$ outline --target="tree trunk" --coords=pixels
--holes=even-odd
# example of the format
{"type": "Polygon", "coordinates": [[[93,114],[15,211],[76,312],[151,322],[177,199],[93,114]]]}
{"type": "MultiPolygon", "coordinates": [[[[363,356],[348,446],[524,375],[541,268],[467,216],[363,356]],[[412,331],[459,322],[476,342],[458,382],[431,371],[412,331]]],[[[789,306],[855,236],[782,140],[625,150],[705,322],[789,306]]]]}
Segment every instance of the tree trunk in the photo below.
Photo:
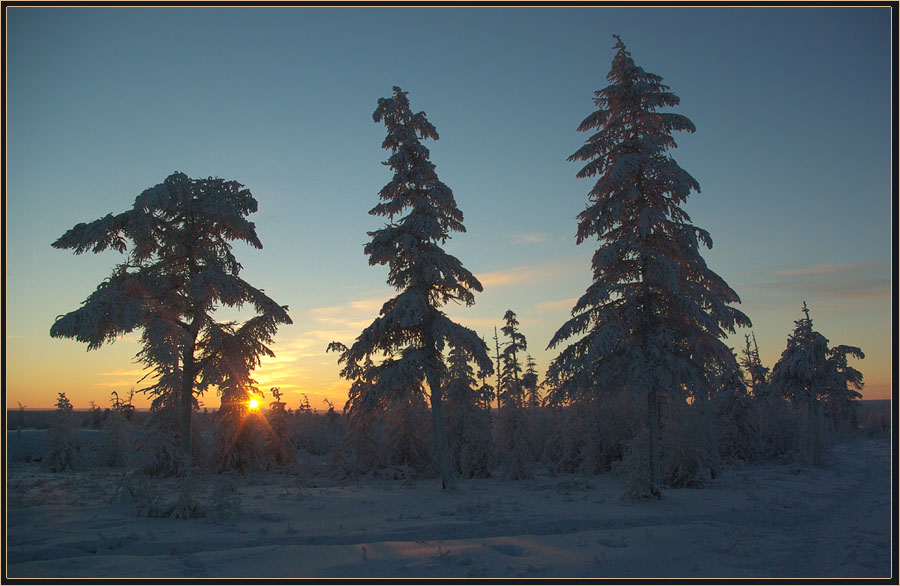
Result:
{"type": "Polygon", "coordinates": [[[439,381],[435,381],[433,377],[429,375],[428,379],[433,420],[434,446],[436,463],[441,477],[443,489],[456,489],[456,480],[450,460],[442,408],[442,391],[439,381]]]}
{"type": "Polygon", "coordinates": [[[816,415],[816,400],[813,392],[808,392],[808,428],[808,439],[809,463],[816,465],[820,464],[819,432],[818,427],[818,423],[816,415]]]}
{"type": "Polygon", "coordinates": [[[178,417],[179,425],[179,437],[184,469],[184,474],[189,475],[191,466],[191,428],[193,384],[195,366],[194,361],[194,341],[191,337],[183,350],[182,365],[182,384],[178,417]]]}
{"type": "Polygon", "coordinates": [[[649,454],[650,476],[650,491],[653,496],[661,498],[661,476],[660,453],[660,446],[659,437],[660,433],[659,416],[659,407],[656,389],[652,389],[648,394],[649,428],[649,454]]]}
{"type": "Polygon", "coordinates": [[[500,353],[499,340],[496,327],[494,327],[495,333],[494,338],[496,350],[496,364],[498,385],[496,389],[497,403],[498,414],[501,408],[501,386],[502,388],[500,353]]]}

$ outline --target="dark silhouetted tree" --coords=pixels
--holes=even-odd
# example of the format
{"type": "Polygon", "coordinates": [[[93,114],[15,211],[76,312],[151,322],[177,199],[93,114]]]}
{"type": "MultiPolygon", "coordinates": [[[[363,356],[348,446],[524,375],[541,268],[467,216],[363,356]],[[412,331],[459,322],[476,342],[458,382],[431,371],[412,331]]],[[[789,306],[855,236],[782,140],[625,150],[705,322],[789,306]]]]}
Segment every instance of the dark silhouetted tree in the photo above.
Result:
{"type": "Polygon", "coordinates": [[[140,330],[142,348],[137,357],[156,381],[144,390],[154,396],[154,408],[170,407],[178,412],[177,431],[186,474],[191,456],[191,414],[196,405],[195,395],[203,392],[210,384],[225,383],[215,358],[224,352],[219,343],[228,338],[252,356],[272,355],[267,346],[279,324],[292,323],[285,308],[239,277],[241,266],[232,252],[232,241],[242,241],[255,248],[262,248],[253,223],[245,218],[257,210],[257,201],[240,183],[213,178],[195,180],[176,172],[159,184],[144,191],[135,200],[132,209],[75,226],[52,244],[55,248],[97,253],[112,249],[126,256],[79,308],[57,319],[51,328],[50,336],[71,338],[87,343],[90,351],[133,331],[140,330]],[[225,306],[238,307],[249,304],[259,314],[235,331],[234,324],[219,324],[212,317],[216,309],[225,306]]]}
{"type": "Polygon", "coordinates": [[[862,396],[858,392],[862,387],[862,375],[847,365],[847,357],[864,358],[861,349],[850,346],[840,346],[829,350],[827,338],[814,329],[806,302],[802,307],[803,317],[794,322],[795,326],[787,341],[787,346],[773,367],[771,375],[771,389],[807,413],[806,440],[807,457],[812,463],[821,464],[825,452],[820,419],[823,404],[829,404],[846,413],[849,403],[862,396]]]}
{"type": "Polygon", "coordinates": [[[384,227],[368,234],[371,238],[364,249],[371,265],[389,265],[387,282],[400,293],[386,302],[374,322],[362,331],[352,346],[340,354],[339,363],[344,364],[342,376],[353,381],[349,406],[352,423],[354,410],[363,411],[381,403],[394,404],[399,396],[428,393],[432,412],[434,455],[444,487],[453,487],[455,474],[449,458],[442,406],[442,381],[448,380],[444,354],[445,348],[460,347],[471,356],[481,370],[493,371],[485,344],[476,333],[452,321],[440,309],[450,301],[472,306],[475,291],[482,291],[481,283],[456,259],[441,248],[453,232],[464,232],[463,215],[457,206],[451,190],[439,180],[422,139],[438,139],[437,131],[422,112],[412,113],[406,93],[394,86],[392,98],[380,98],[372,119],[385,124],[388,133],[382,146],[392,153],[386,163],[394,173],[392,180],[379,192],[380,202],[369,213],[389,219],[384,227]],[[382,359],[376,364],[372,357],[382,359]]]}

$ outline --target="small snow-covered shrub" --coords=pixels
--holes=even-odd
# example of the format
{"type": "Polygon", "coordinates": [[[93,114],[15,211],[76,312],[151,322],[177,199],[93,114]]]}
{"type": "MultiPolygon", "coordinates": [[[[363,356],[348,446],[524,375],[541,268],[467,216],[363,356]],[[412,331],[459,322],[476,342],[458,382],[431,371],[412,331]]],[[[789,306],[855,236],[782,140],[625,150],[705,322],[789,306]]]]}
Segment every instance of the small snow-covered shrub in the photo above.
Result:
{"type": "Polygon", "coordinates": [[[801,438],[798,443],[800,447],[796,452],[795,463],[806,465],[821,466],[826,463],[831,448],[835,438],[825,433],[825,423],[821,414],[815,413],[811,418],[805,410],[801,410],[799,430],[801,438]]]}
{"type": "Polygon", "coordinates": [[[525,415],[527,434],[527,440],[529,445],[530,451],[534,457],[536,462],[547,462],[545,451],[552,443],[553,425],[549,409],[541,406],[527,406],[525,410],[525,415]]]}
{"type": "Polygon", "coordinates": [[[552,447],[545,448],[545,460],[549,460],[557,470],[571,473],[594,474],[610,470],[616,462],[623,458],[625,443],[634,438],[637,431],[645,425],[646,407],[633,396],[625,392],[605,394],[592,399],[579,401],[565,407],[555,408],[550,416],[553,423],[549,442],[552,447]]]}
{"type": "Polygon", "coordinates": [[[721,462],[719,454],[719,433],[714,413],[705,400],[691,405],[670,405],[669,415],[662,430],[661,447],[662,454],[661,461],[663,482],[673,488],[706,486],[721,470],[721,462]]]}
{"type": "Polygon", "coordinates": [[[52,472],[59,472],[69,470],[82,470],[85,466],[85,460],[82,450],[82,443],[77,424],[71,410],[57,410],[57,420],[53,427],[49,430],[42,463],[45,468],[52,472]]]}
{"type": "Polygon", "coordinates": [[[442,396],[443,422],[446,435],[449,463],[456,474],[465,478],[484,477],[490,476],[493,466],[492,423],[489,407],[493,396],[493,388],[486,381],[487,372],[480,372],[481,384],[477,381],[474,369],[470,361],[472,357],[462,346],[454,346],[449,353],[446,379],[442,386],[442,396]]]}
{"type": "Polygon", "coordinates": [[[783,398],[773,396],[762,398],[754,399],[748,417],[753,421],[752,425],[755,432],[755,441],[751,443],[751,452],[752,460],[761,461],[772,460],[785,463],[795,458],[801,448],[802,438],[800,416],[783,398]]]}
{"type": "Polygon", "coordinates": [[[464,478],[484,478],[490,476],[493,468],[493,451],[490,415],[487,411],[482,410],[477,413],[472,413],[474,421],[469,422],[461,426],[458,430],[448,424],[448,437],[452,461],[458,474],[464,478]]]}
{"type": "Polygon", "coordinates": [[[397,466],[408,465],[420,473],[432,466],[431,439],[431,428],[426,403],[422,397],[414,394],[404,397],[399,397],[392,403],[385,414],[384,425],[384,444],[389,464],[397,466]]]}
{"type": "Polygon", "coordinates": [[[332,410],[322,415],[303,410],[292,413],[293,437],[293,443],[299,449],[314,455],[324,455],[334,452],[342,443],[344,436],[344,428],[336,413],[332,410]]]}
{"type": "MultiPolygon", "coordinates": [[[[174,476],[180,473],[182,468],[182,455],[178,440],[180,430],[175,408],[171,405],[152,410],[134,443],[135,463],[138,469],[151,476],[174,476]]],[[[192,421],[191,459],[193,467],[202,465],[207,457],[206,445],[202,437],[200,426],[196,421],[192,421]]]]}
{"type": "Polygon", "coordinates": [[[361,474],[386,465],[386,455],[381,445],[382,440],[380,431],[382,416],[377,407],[360,405],[351,409],[347,412],[348,426],[341,450],[336,453],[335,461],[347,474],[361,474]]]}
{"type": "Polygon", "coordinates": [[[585,439],[588,445],[584,467],[584,472],[591,471],[604,472],[610,470],[615,462],[623,458],[625,443],[631,440],[643,428],[646,417],[646,401],[641,401],[631,393],[623,392],[613,392],[597,398],[585,411],[585,416],[589,417],[588,435],[585,439]]]}
{"type": "Polygon", "coordinates": [[[490,412],[475,403],[448,402],[445,406],[445,424],[451,461],[457,474],[464,478],[482,478],[490,476],[493,466],[492,422],[490,412]]]}
{"type": "Polygon", "coordinates": [[[861,432],[864,436],[871,437],[880,437],[889,435],[891,427],[891,414],[889,409],[878,411],[872,411],[867,413],[862,417],[861,432]]]}
{"type": "Polygon", "coordinates": [[[38,461],[42,459],[42,455],[44,451],[45,435],[43,431],[29,430],[23,432],[22,428],[17,428],[12,436],[7,431],[7,456],[11,461],[24,462],[38,461]]]}
{"type": "Polygon", "coordinates": [[[613,470],[626,486],[622,496],[622,500],[634,500],[647,499],[652,496],[649,463],[649,442],[647,430],[643,428],[633,438],[624,442],[622,459],[614,463],[613,470]]]}
{"type": "Polygon", "coordinates": [[[214,433],[214,441],[212,453],[212,468],[218,472],[233,471],[244,473],[264,470],[270,466],[267,456],[267,442],[268,428],[266,420],[262,414],[238,408],[223,407],[217,414],[217,423],[214,433]]]}
{"type": "Polygon", "coordinates": [[[293,441],[295,420],[291,415],[284,410],[283,406],[276,403],[274,407],[268,411],[265,417],[267,422],[266,435],[266,456],[270,466],[292,468],[297,464],[297,449],[293,441]]]}
{"type": "Polygon", "coordinates": [[[541,453],[542,460],[555,471],[571,473],[578,471],[583,458],[582,452],[586,435],[586,425],[587,421],[580,410],[570,405],[549,407],[547,416],[550,423],[550,430],[541,453]]]}
{"type": "Polygon", "coordinates": [[[209,510],[209,517],[213,519],[232,517],[241,513],[241,504],[242,500],[240,494],[233,483],[228,478],[223,478],[219,483],[215,491],[212,496],[212,501],[209,510]]]}
{"type": "Polygon", "coordinates": [[[181,476],[178,480],[178,494],[175,502],[168,506],[162,508],[160,516],[176,519],[186,519],[203,518],[208,516],[207,509],[193,498],[192,494],[193,482],[190,476],[181,476]]]}
{"type": "Polygon", "coordinates": [[[153,517],[160,517],[160,507],[162,503],[162,492],[158,485],[159,481],[152,479],[142,472],[138,471],[124,473],[110,504],[117,504],[132,507],[138,516],[153,517]]]}
{"type": "Polygon", "coordinates": [[[724,462],[743,461],[756,461],[760,459],[761,441],[759,422],[756,411],[755,399],[750,395],[744,392],[730,392],[724,391],[714,395],[710,402],[718,431],[719,441],[719,453],[724,462]]]}
{"type": "Polygon", "coordinates": [[[132,440],[131,436],[132,426],[124,414],[114,411],[113,410],[102,424],[101,430],[103,434],[103,439],[98,453],[99,463],[104,466],[115,468],[125,467],[128,463],[132,448],[132,440]]]}
{"type": "Polygon", "coordinates": [[[505,478],[512,480],[530,479],[534,477],[534,458],[529,445],[525,417],[525,410],[511,403],[503,406],[501,410],[498,423],[497,446],[499,460],[503,468],[503,474],[505,478]]]}
{"type": "Polygon", "coordinates": [[[397,467],[408,466],[420,473],[431,469],[433,464],[431,451],[432,433],[429,414],[424,399],[419,395],[400,395],[387,406],[360,403],[347,410],[347,427],[341,447],[335,452],[333,463],[341,468],[345,473],[353,475],[363,474],[389,466],[397,467]]]}

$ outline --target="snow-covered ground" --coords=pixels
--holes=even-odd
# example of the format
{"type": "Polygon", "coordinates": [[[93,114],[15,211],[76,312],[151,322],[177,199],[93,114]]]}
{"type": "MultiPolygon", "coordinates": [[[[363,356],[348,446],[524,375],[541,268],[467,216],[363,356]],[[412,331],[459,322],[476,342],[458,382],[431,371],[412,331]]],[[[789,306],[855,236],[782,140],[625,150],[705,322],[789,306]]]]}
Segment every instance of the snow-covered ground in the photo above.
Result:
{"type": "MultiPolygon", "coordinates": [[[[501,577],[528,578],[577,577],[889,577],[891,562],[891,445],[888,439],[860,439],[836,446],[826,468],[763,465],[729,470],[704,489],[667,490],[662,501],[622,502],[623,484],[614,476],[540,475],[533,481],[461,480],[457,491],[441,492],[439,480],[378,478],[338,481],[321,474],[198,477],[194,496],[208,504],[226,481],[234,484],[241,510],[233,516],[188,520],[138,517],[132,504],[108,504],[122,482],[122,472],[99,469],[75,473],[47,473],[36,463],[10,462],[6,482],[8,577],[260,578],[267,577],[351,577],[428,578],[501,577]]],[[[163,499],[174,500],[175,480],[157,480],[163,499]]]]}

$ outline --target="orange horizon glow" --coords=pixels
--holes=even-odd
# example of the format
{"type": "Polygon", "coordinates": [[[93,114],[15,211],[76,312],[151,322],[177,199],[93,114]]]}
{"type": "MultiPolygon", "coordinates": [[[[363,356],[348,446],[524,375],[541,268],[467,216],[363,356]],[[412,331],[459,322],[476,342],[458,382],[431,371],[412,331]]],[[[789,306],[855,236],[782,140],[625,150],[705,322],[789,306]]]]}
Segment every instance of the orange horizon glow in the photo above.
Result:
{"type": "MultiPolygon", "coordinates": [[[[55,387],[29,393],[26,398],[10,390],[7,395],[6,408],[14,410],[21,406],[27,410],[51,410],[55,408],[58,392],[65,392],[77,411],[90,409],[91,402],[102,409],[110,407],[110,391],[101,391],[97,393],[86,390],[54,390],[63,387],[55,387]]],[[[281,386],[282,395],[281,401],[287,403],[287,408],[295,410],[302,404],[305,396],[314,411],[324,411],[328,409],[329,400],[337,411],[341,411],[348,397],[349,382],[339,378],[329,385],[320,379],[317,385],[290,385],[289,390],[281,386]],[[317,386],[328,390],[313,390],[317,386]]],[[[865,381],[862,400],[892,400],[892,381],[888,380],[865,381]]],[[[199,397],[201,409],[218,409],[222,403],[216,392],[210,391],[199,397]]],[[[135,392],[132,403],[138,410],[149,410],[151,398],[143,393],[135,392]]],[[[260,410],[270,394],[266,388],[261,396],[254,396],[247,402],[250,410],[260,410]]],[[[129,388],[136,388],[134,384],[115,389],[121,398],[127,396],[129,388]]]]}
{"type": "MultiPolygon", "coordinates": [[[[76,409],[88,409],[92,401],[102,409],[110,406],[112,390],[124,398],[134,388],[133,406],[138,409],[148,409],[152,398],[139,391],[153,382],[149,379],[140,382],[146,371],[133,360],[140,347],[140,336],[130,333],[96,351],[87,351],[84,345],[73,341],[32,336],[8,337],[5,349],[7,362],[6,396],[8,409],[15,409],[19,403],[30,409],[54,409],[59,392],[64,392],[76,409]]],[[[261,365],[251,373],[260,405],[264,407],[274,398],[270,389],[279,388],[286,407],[294,410],[307,402],[316,411],[326,411],[330,402],[338,412],[345,406],[351,382],[341,378],[338,356],[325,350],[330,341],[352,342],[369,323],[392,293],[386,289],[363,292],[345,303],[296,311],[293,316],[294,324],[279,332],[271,348],[276,356],[263,358],[261,365]]],[[[891,400],[893,391],[892,364],[894,356],[890,321],[877,321],[858,331],[849,328],[864,309],[851,299],[847,305],[822,305],[815,317],[823,333],[834,343],[845,343],[861,346],[867,358],[851,362],[864,376],[863,400],[891,400]]],[[[524,303],[518,314],[532,354],[542,374],[555,353],[543,349],[543,341],[549,339],[568,314],[571,298],[546,294],[538,302],[524,303]]],[[[741,330],[725,342],[738,350],[743,343],[743,335],[752,331],[758,341],[763,364],[771,367],[779,358],[796,312],[791,308],[780,311],[748,305],[744,309],[751,315],[759,314],[752,330],[741,330]]],[[[498,282],[493,290],[483,292],[479,298],[479,308],[448,308],[448,317],[484,336],[492,348],[493,325],[500,325],[503,309],[509,305],[518,308],[508,297],[508,288],[498,282]]],[[[214,387],[199,397],[201,409],[218,409],[222,403],[214,387]]],[[[519,279],[521,270],[495,271],[495,279],[511,274],[519,279]]]]}

